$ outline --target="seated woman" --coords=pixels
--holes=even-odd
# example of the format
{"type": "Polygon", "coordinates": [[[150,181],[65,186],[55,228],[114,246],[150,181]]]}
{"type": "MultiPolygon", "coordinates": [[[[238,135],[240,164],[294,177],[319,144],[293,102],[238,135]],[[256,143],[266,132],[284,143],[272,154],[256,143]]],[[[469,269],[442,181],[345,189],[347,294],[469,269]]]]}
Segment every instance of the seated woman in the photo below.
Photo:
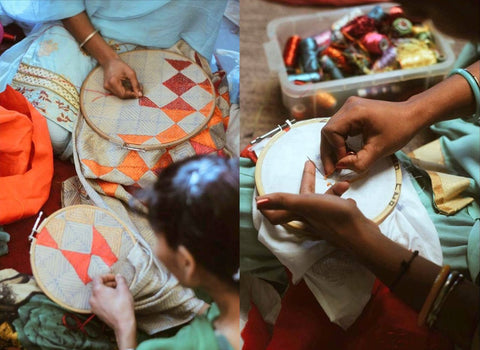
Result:
{"type": "Polygon", "coordinates": [[[227,0],[208,0],[196,1],[194,5],[188,0],[137,2],[123,2],[94,0],[50,1],[27,1],[17,2],[2,0],[0,4],[0,19],[5,25],[14,20],[21,25],[28,36],[0,56],[0,92],[9,84],[21,92],[47,119],[55,154],[66,160],[72,155],[71,134],[74,123],[79,114],[79,91],[87,75],[98,63],[104,68],[104,87],[120,98],[135,98],[141,96],[141,83],[137,79],[134,71],[118,57],[118,53],[144,47],[169,48],[179,42],[185,42],[207,62],[211,57],[227,0]]]}
{"type": "Polygon", "coordinates": [[[115,332],[119,349],[203,349],[207,350],[222,349],[239,349],[239,293],[238,289],[239,267],[239,238],[238,231],[239,211],[238,164],[237,160],[211,156],[197,156],[172,164],[160,173],[158,180],[152,190],[144,193],[143,199],[147,201],[149,210],[148,219],[157,236],[156,255],[184,286],[204,289],[213,300],[213,304],[189,324],[183,327],[174,337],[153,339],[142,343],[136,348],[136,325],[133,307],[133,299],[122,276],[107,275],[94,280],[90,302],[93,312],[108,324],[115,332]]]}

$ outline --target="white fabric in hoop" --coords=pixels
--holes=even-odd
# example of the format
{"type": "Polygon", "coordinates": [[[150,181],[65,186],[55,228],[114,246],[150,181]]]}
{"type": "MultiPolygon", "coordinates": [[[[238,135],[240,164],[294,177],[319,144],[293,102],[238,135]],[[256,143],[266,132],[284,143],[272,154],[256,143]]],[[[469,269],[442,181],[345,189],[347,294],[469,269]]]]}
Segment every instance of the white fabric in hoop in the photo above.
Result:
{"type": "MultiPolygon", "coordinates": [[[[294,235],[292,230],[280,225],[272,225],[256,208],[255,199],[253,199],[253,223],[258,232],[258,239],[292,272],[292,281],[296,284],[303,278],[331,321],[346,329],[358,318],[369,299],[375,276],[352,257],[323,240],[312,240],[305,236],[294,235]]],[[[410,175],[402,170],[402,188],[395,209],[378,225],[384,235],[411,250],[419,250],[420,255],[437,264],[442,264],[442,254],[437,232],[418,196],[410,180],[410,175]]],[[[295,173],[293,177],[297,183],[293,186],[289,181],[290,188],[274,187],[276,191],[298,193],[304,164],[307,159],[302,147],[310,148],[313,153],[308,156],[318,164],[314,155],[319,152],[320,128],[312,129],[305,133],[312,135],[301,138],[301,148],[298,144],[295,149],[277,159],[278,164],[275,179],[279,179],[282,173],[295,173]]],[[[375,192],[391,198],[394,191],[387,181],[382,181],[370,188],[375,192]]],[[[370,181],[375,168],[379,165],[375,165],[366,176],[353,183],[359,185],[370,181]]],[[[361,198],[354,197],[357,203],[374,198],[372,193],[364,192],[361,198]]],[[[327,190],[326,184],[319,183],[321,175],[317,177],[316,193],[327,190]]],[[[265,167],[267,157],[261,154],[259,160],[265,167]]],[[[269,185],[264,185],[265,193],[274,192],[269,185]]],[[[257,163],[258,174],[260,173],[261,164],[257,163]]],[[[267,145],[263,151],[273,149],[267,145]]],[[[348,198],[348,191],[341,197],[348,198]]],[[[282,136],[276,136],[279,138],[289,134],[293,129],[282,136]]],[[[366,214],[365,209],[360,209],[366,214]]]]}
{"type": "MultiPolygon", "coordinates": [[[[315,193],[325,193],[336,181],[352,176],[352,171],[345,170],[328,178],[324,178],[324,173],[320,157],[320,150],[321,130],[326,123],[327,119],[315,119],[296,123],[289,131],[276,134],[262,152],[257,163],[257,168],[255,176],[257,188],[259,194],[278,192],[298,193],[302,176],[302,170],[306,161],[312,160],[318,168],[316,174],[315,193]]],[[[354,175],[356,179],[342,197],[354,199],[362,213],[368,218],[380,223],[391,210],[396,203],[401,181],[397,176],[397,172],[390,158],[385,158],[375,163],[366,174],[354,175]],[[382,191],[377,190],[382,187],[382,191]]]]}

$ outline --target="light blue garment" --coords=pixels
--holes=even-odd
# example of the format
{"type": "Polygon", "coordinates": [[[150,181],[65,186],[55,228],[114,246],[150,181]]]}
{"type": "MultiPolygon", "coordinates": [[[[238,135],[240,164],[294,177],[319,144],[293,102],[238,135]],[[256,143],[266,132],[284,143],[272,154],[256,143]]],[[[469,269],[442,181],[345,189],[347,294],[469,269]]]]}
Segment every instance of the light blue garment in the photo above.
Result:
{"type": "Polygon", "coordinates": [[[0,91],[4,91],[6,84],[10,83],[18,68],[20,62],[32,43],[56,21],[75,15],[85,10],[95,28],[99,29],[102,35],[121,42],[160,48],[168,48],[175,44],[178,40],[183,39],[200,54],[208,59],[212,56],[213,51],[218,32],[226,5],[226,0],[145,0],[129,1],[107,0],[24,0],[20,1],[0,0],[0,18],[7,16],[22,24],[28,35],[25,39],[5,52],[0,58],[0,91]]]}

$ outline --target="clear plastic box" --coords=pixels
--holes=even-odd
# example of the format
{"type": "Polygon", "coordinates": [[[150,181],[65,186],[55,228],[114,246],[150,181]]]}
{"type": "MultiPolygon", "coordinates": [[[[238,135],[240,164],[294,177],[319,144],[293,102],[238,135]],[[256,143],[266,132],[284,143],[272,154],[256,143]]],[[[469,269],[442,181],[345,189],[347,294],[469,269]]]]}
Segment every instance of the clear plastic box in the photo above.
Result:
{"type": "MultiPolygon", "coordinates": [[[[388,72],[377,73],[302,85],[297,85],[287,79],[288,75],[283,60],[283,49],[289,37],[293,35],[298,35],[303,38],[316,35],[331,28],[331,24],[358,7],[365,15],[376,5],[367,5],[320,12],[311,14],[278,18],[268,22],[267,33],[269,40],[264,46],[269,68],[273,72],[278,73],[278,78],[281,86],[283,103],[289,110],[293,116],[302,119],[296,115],[300,112],[309,117],[330,116],[340,108],[349,96],[360,96],[370,98],[388,100],[400,100],[413,93],[423,91],[442,80],[447,73],[452,69],[455,59],[451,46],[452,42],[436,31],[431,21],[424,21],[431,29],[438,50],[444,57],[443,61],[430,66],[408,69],[401,69],[388,72]],[[336,102],[334,106],[326,107],[325,96],[334,96],[336,102]]],[[[383,3],[379,5],[385,10],[398,4],[392,3],[383,3]]]]}

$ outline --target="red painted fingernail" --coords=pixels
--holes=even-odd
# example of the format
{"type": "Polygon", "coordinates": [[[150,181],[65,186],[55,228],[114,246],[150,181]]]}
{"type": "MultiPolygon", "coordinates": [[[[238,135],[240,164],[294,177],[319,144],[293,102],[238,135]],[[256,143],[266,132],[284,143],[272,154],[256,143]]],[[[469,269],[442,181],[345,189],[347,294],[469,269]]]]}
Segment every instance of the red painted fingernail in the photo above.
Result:
{"type": "Polygon", "coordinates": [[[269,198],[261,198],[263,199],[258,199],[256,202],[257,206],[263,204],[264,204],[269,202],[269,198]]]}

